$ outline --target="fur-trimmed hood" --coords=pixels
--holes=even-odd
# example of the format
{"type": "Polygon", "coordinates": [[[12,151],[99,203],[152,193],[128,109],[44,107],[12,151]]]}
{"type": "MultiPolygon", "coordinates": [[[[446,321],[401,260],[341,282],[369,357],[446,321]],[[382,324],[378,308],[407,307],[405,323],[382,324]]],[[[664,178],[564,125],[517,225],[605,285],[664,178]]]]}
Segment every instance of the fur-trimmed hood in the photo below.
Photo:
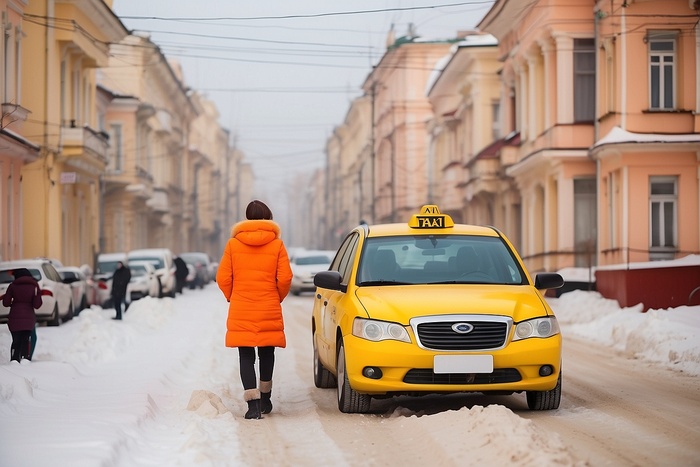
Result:
{"type": "Polygon", "coordinates": [[[231,237],[235,238],[245,244],[253,246],[264,245],[276,239],[280,238],[281,232],[280,226],[272,220],[244,220],[234,225],[231,230],[231,237]]]}

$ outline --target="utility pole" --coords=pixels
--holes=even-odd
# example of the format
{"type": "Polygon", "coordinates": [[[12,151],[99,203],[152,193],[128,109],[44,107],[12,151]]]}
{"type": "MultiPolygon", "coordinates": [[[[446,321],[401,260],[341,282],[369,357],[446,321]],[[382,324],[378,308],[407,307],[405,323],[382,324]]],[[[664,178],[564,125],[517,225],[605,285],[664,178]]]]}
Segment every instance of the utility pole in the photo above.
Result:
{"type": "Polygon", "coordinates": [[[376,157],[375,148],[375,111],[376,89],[376,81],[373,81],[371,88],[371,124],[370,141],[371,173],[371,222],[376,223],[376,208],[375,185],[376,181],[375,178],[376,166],[375,161],[376,157]]]}

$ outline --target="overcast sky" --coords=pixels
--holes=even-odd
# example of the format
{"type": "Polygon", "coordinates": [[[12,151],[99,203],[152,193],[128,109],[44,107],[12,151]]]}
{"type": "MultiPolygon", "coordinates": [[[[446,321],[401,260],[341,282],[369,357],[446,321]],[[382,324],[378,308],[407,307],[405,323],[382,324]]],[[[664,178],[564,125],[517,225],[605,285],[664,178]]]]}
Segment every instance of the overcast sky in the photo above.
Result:
{"type": "Polygon", "coordinates": [[[294,174],[308,173],[324,164],[324,145],[335,127],[343,123],[351,101],[362,94],[361,86],[371,69],[384,55],[387,34],[393,25],[397,38],[406,34],[409,23],[414,23],[418,36],[434,39],[455,38],[457,31],[475,27],[494,3],[490,0],[361,0],[356,1],[288,0],[200,0],[193,2],[166,0],[114,0],[113,8],[129,30],[150,32],[153,40],[167,57],[178,59],[183,65],[186,85],[202,92],[215,102],[221,114],[221,126],[229,129],[254,169],[257,183],[260,187],[285,187],[294,174]]]}

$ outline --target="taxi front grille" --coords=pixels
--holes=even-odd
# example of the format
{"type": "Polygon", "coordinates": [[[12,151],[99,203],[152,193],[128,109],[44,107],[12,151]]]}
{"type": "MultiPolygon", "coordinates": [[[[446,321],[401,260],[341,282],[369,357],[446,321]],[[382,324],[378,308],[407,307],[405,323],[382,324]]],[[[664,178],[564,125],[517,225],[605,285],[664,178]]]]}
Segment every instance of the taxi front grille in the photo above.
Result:
{"type": "Polygon", "coordinates": [[[521,381],[522,377],[516,368],[502,368],[500,369],[494,369],[493,373],[485,374],[442,373],[438,374],[434,373],[432,369],[412,369],[408,371],[403,380],[406,384],[427,384],[450,385],[473,385],[488,384],[509,383],[521,381]]]}
{"type": "Polygon", "coordinates": [[[499,348],[505,345],[508,326],[506,322],[492,321],[471,321],[467,323],[473,326],[473,330],[465,334],[461,334],[452,329],[454,325],[465,321],[437,321],[417,324],[417,335],[422,347],[433,350],[456,351],[470,351],[494,349],[499,348]]]}

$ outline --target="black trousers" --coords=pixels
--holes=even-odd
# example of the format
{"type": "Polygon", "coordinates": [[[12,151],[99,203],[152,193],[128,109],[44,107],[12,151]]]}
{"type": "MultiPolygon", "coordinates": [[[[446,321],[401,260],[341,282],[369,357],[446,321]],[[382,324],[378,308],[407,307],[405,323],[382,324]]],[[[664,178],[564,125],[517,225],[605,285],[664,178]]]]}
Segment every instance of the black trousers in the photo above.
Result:
{"type": "MultiPolygon", "coordinates": [[[[239,347],[240,374],[243,386],[245,390],[257,388],[257,380],[255,368],[255,347],[239,347]]],[[[258,347],[257,350],[259,360],[260,376],[260,381],[271,381],[274,367],[274,353],[275,347],[258,347]]]]}
{"type": "Polygon", "coordinates": [[[125,297],[123,296],[116,295],[114,296],[113,297],[114,307],[116,311],[116,318],[118,319],[122,319],[122,314],[124,305],[125,297]]]}
{"type": "Polygon", "coordinates": [[[30,350],[31,343],[30,341],[32,333],[31,329],[24,331],[17,331],[11,332],[12,336],[11,353],[11,360],[19,361],[24,358],[30,360],[31,348],[30,350]]]}

